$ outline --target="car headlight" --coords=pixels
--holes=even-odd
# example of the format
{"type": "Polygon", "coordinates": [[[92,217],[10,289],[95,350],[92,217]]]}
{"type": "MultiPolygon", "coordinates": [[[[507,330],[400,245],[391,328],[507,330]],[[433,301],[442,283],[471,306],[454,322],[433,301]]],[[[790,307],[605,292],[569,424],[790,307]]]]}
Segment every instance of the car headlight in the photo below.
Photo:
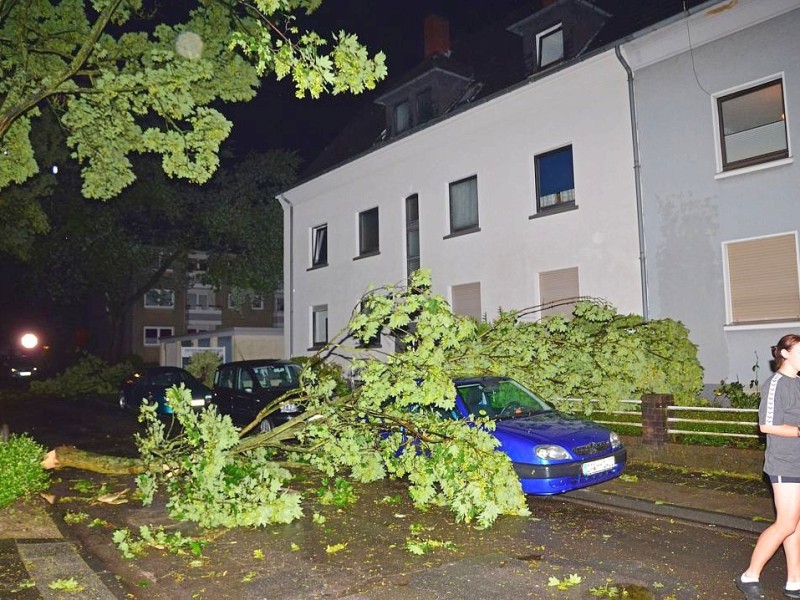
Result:
{"type": "Polygon", "coordinates": [[[609,440],[613,449],[617,449],[617,448],[621,447],[621,441],[617,433],[616,433],[612,431],[610,434],[609,440]]]}
{"type": "Polygon", "coordinates": [[[293,403],[287,403],[282,405],[281,404],[280,411],[283,413],[291,413],[298,412],[298,408],[297,404],[293,403]]]}
{"type": "Polygon", "coordinates": [[[535,447],[534,452],[539,459],[546,460],[564,460],[572,458],[567,451],[563,447],[556,445],[540,445],[535,447]]]}

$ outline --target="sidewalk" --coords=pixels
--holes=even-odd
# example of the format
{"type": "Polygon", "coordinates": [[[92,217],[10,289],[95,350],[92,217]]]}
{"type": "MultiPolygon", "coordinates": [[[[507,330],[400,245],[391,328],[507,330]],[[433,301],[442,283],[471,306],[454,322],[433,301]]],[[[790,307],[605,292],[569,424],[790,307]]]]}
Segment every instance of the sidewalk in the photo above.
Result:
{"type": "MultiPolygon", "coordinates": [[[[580,503],[599,503],[616,510],[650,514],[701,525],[757,534],[773,520],[773,505],[767,486],[756,480],[717,475],[703,476],[684,474],[674,469],[632,465],[623,478],[560,496],[563,500],[580,503]]],[[[99,560],[85,554],[78,542],[70,539],[67,526],[62,532],[47,502],[36,498],[29,502],[0,511],[0,597],[21,600],[73,598],[104,600],[126,599],[126,595],[112,573],[105,570],[99,560]],[[61,592],[48,588],[48,582],[73,579],[82,589],[78,594],[61,592]]]]}

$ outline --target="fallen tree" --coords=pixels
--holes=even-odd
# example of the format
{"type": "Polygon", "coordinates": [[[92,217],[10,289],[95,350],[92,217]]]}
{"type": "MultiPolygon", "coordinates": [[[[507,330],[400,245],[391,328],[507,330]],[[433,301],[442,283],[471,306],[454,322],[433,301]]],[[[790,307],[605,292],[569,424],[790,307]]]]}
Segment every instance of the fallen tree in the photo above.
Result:
{"type": "Polygon", "coordinates": [[[462,375],[507,375],[519,380],[544,397],[564,405],[569,398],[597,399],[608,410],[621,400],[650,392],[671,393],[679,400],[693,398],[700,386],[701,371],[684,326],[670,320],[646,322],[636,315],[621,315],[601,300],[578,301],[570,318],[559,314],[539,320],[537,310],[501,313],[490,325],[454,315],[445,299],[431,293],[429,275],[424,271],[414,274],[408,286],[392,286],[371,290],[362,298],[347,327],[307,362],[302,371],[300,387],[265,407],[250,426],[239,430],[211,407],[199,413],[190,408],[187,390],[173,388],[168,395],[180,425],[180,435],[171,436],[151,405],[143,408],[139,418],[146,424],[146,433],[137,437],[140,459],[115,459],[61,447],[53,452],[54,464],[110,473],[134,473],[145,504],[160,490],[167,492],[169,512],[176,518],[195,521],[204,526],[260,525],[287,522],[301,516],[300,496],[287,485],[296,467],[311,467],[330,477],[348,477],[360,483],[389,477],[406,479],[410,496],[417,506],[446,505],[457,519],[488,527],[500,514],[525,514],[528,508],[508,456],[496,450],[492,421],[477,418],[473,423],[442,419],[437,411],[453,409],[455,394],[452,378],[462,375]],[[257,423],[288,401],[303,404],[305,413],[270,432],[244,436],[257,423]],[[352,384],[343,388],[330,363],[343,364],[352,384]],[[393,354],[381,349],[392,342],[402,348],[393,354]],[[383,336],[383,346],[373,343],[383,336]]]}

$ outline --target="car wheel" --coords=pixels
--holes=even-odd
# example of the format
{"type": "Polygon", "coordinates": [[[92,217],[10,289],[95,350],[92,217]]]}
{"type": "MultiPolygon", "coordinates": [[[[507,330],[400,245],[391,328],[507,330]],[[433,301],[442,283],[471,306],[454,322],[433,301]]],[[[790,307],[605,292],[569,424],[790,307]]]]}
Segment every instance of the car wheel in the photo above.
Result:
{"type": "Polygon", "coordinates": [[[125,410],[127,410],[129,407],[127,400],[124,393],[120,392],[119,396],[118,397],[118,402],[120,409],[125,410]]]}
{"type": "Polygon", "coordinates": [[[268,418],[264,418],[260,423],[259,422],[258,429],[260,433],[265,433],[271,431],[273,428],[272,424],[268,418]]]}

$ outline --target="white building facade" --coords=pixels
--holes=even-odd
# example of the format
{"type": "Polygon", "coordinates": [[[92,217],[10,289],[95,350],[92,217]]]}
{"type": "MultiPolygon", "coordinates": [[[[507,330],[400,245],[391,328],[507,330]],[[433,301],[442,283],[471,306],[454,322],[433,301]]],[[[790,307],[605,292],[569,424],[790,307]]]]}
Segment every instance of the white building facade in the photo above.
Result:
{"type": "Polygon", "coordinates": [[[527,308],[562,298],[589,296],[606,299],[622,312],[642,313],[642,284],[627,74],[613,50],[606,50],[492,97],[366,153],[286,191],[280,198],[284,207],[286,319],[285,324],[286,356],[300,355],[318,347],[345,327],[362,294],[371,286],[403,282],[411,269],[420,266],[431,269],[434,292],[447,297],[456,312],[491,320],[499,310],[527,308]]]}

